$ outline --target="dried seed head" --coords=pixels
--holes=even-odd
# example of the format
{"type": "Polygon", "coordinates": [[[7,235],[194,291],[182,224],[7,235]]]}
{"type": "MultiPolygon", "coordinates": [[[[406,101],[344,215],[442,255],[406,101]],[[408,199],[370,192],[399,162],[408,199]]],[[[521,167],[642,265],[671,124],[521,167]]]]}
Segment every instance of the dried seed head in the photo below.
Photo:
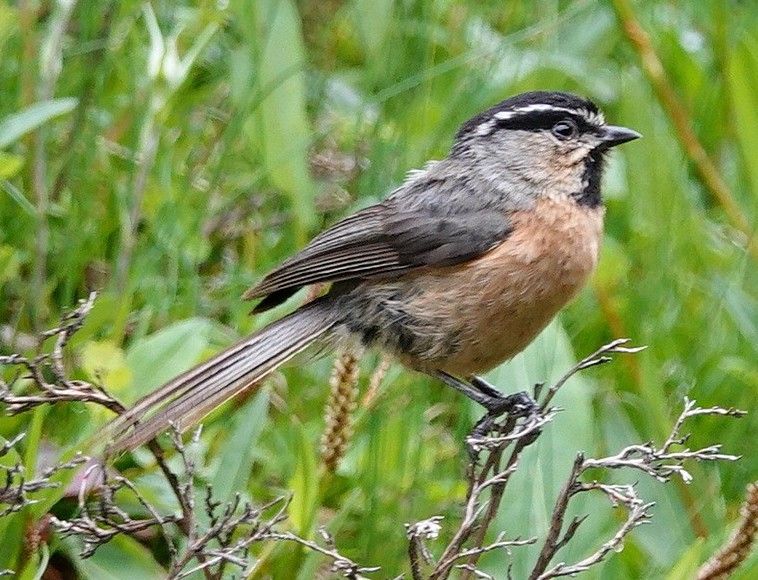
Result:
{"type": "Polygon", "coordinates": [[[346,350],[335,361],[330,382],[330,393],[325,409],[325,428],[321,442],[321,457],[328,472],[334,472],[343,457],[352,433],[352,414],[355,409],[358,392],[357,386],[359,371],[357,355],[346,350]]]}
{"type": "Polygon", "coordinates": [[[758,481],[747,485],[746,499],[741,508],[739,525],[726,544],[699,569],[697,576],[698,580],[719,580],[728,578],[749,556],[758,530],[758,481]]]}

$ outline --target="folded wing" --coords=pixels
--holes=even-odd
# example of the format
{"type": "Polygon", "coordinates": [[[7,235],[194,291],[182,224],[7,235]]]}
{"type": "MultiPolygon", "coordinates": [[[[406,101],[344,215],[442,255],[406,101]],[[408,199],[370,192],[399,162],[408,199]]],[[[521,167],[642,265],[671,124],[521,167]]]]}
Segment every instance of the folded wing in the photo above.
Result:
{"type": "Polygon", "coordinates": [[[316,283],[395,276],[419,268],[455,265],[482,255],[503,241],[510,231],[508,216],[494,213],[490,210],[479,210],[451,215],[442,209],[425,209],[401,210],[388,200],[383,203],[369,207],[339,222],[312,240],[308,246],[270,273],[257,285],[247,291],[243,298],[250,299],[265,297],[255,308],[253,312],[262,312],[283,302],[304,286],[316,283]]]}

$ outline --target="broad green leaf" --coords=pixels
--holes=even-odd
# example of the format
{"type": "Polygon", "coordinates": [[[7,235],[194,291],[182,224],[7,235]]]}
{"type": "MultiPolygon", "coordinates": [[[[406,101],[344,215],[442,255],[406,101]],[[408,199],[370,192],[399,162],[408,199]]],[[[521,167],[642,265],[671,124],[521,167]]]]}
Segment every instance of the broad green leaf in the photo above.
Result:
{"type": "MultiPolygon", "coordinates": [[[[554,401],[554,405],[563,409],[550,425],[546,426],[538,441],[522,454],[518,470],[513,477],[493,529],[504,530],[508,537],[544,536],[548,528],[554,502],[569,473],[572,463],[578,452],[592,453],[594,448],[592,425],[594,415],[591,404],[593,388],[589,378],[580,374],[573,377],[562,389],[554,401]]],[[[521,355],[487,375],[492,383],[507,392],[530,391],[534,383],[546,381],[550,384],[575,364],[577,358],[561,325],[555,321],[521,355]]],[[[561,560],[578,559],[595,550],[602,523],[598,517],[586,521],[572,543],[561,554],[561,560]]],[[[527,577],[528,564],[536,557],[539,546],[531,546],[514,552],[514,577],[527,577]]],[[[570,510],[572,514],[594,513],[609,508],[589,497],[580,496],[570,510]]],[[[491,570],[500,569],[509,558],[503,554],[491,556],[491,560],[498,563],[491,570]]]]}
{"type": "Polygon", "coordinates": [[[293,478],[290,482],[289,487],[293,495],[289,508],[289,517],[297,533],[309,538],[315,515],[318,499],[318,485],[317,462],[312,443],[305,430],[301,425],[297,424],[298,436],[297,440],[298,446],[297,453],[298,461],[293,478]]]}
{"type": "Polygon", "coordinates": [[[80,348],[89,341],[105,335],[112,339],[113,337],[113,327],[119,327],[123,317],[124,301],[122,297],[112,292],[102,292],[97,297],[92,309],[86,319],[83,326],[72,338],[69,344],[72,349],[80,348]]]}
{"type": "Polygon", "coordinates": [[[132,379],[132,372],[127,364],[123,350],[111,341],[91,341],[85,344],[81,351],[82,367],[92,380],[99,379],[109,391],[117,394],[130,384],[132,379]]]}
{"type": "Polygon", "coordinates": [[[267,419],[269,399],[268,391],[264,389],[248,400],[244,407],[236,410],[233,416],[229,436],[222,448],[222,456],[213,480],[214,499],[221,501],[227,501],[231,499],[236,491],[244,491],[252,468],[256,452],[256,445],[267,419]]]}
{"type": "Polygon", "coordinates": [[[54,118],[69,112],[76,107],[78,100],[72,97],[48,100],[36,103],[19,112],[6,117],[0,121],[0,148],[4,148],[26,134],[32,131],[54,118]]]}
{"type": "MultiPolygon", "coordinates": [[[[28,518],[37,520],[43,517],[64,495],[68,484],[73,479],[76,469],[63,469],[57,471],[49,478],[49,482],[54,486],[47,489],[44,493],[40,493],[36,498],[37,502],[27,507],[25,511],[28,518]]],[[[24,455],[25,470],[29,473],[36,473],[38,462],[38,451],[40,442],[44,435],[43,430],[45,419],[49,411],[49,407],[36,407],[33,413],[31,425],[27,430],[25,441],[26,447],[24,455]]],[[[59,459],[60,463],[71,460],[75,454],[75,450],[70,450],[63,453],[59,459]]]]}
{"type": "Polygon", "coordinates": [[[132,389],[134,396],[145,394],[195,364],[208,346],[208,339],[213,327],[212,322],[197,318],[176,323],[136,342],[128,351],[126,361],[133,374],[132,389]]]}
{"type": "Polygon", "coordinates": [[[32,555],[21,574],[18,576],[18,580],[41,580],[47,569],[50,557],[50,553],[48,545],[46,543],[42,543],[39,547],[36,553],[32,555]]]}
{"type": "Polygon", "coordinates": [[[297,235],[303,239],[308,227],[314,220],[312,201],[314,187],[309,175],[307,158],[311,132],[306,113],[305,90],[305,68],[306,62],[297,10],[291,0],[262,0],[256,3],[256,16],[260,33],[257,37],[259,90],[265,95],[258,108],[260,135],[251,135],[262,144],[265,166],[272,183],[288,195],[295,218],[297,235]]]}
{"type": "Polygon", "coordinates": [[[9,3],[4,2],[0,4],[0,59],[6,54],[4,51],[6,42],[16,31],[19,25],[18,10],[15,6],[10,6],[9,3]]]}
{"type": "Polygon", "coordinates": [[[703,542],[702,538],[698,538],[693,543],[681,556],[678,562],[672,568],[666,576],[666,580],[687,580],[696,577],[698,568],[703,558],[703,542]]]}
{"type": "Polygon", "coordinates": [[[18,275],[20,266],[20,261],[17,250],[14,247],[6,245],[0,245],[0,284],[4,283],[14,278],[18,275]]]}
{"type": "Polygon", "coordinates": [[[23,166],[24,162],[24,157],[17,155],[7,153],[0,151],[0,179],[9,179],[15,176],[23,166]]]}
{"type": "MultiPolygon", "coordinates": [[[[103,580],[152,580],[165,577],[166,572],[154,559],[149,549],[127,535],[122,534],[116,536],[109,542],[99,547],[89,559],[82,559],[75,556],[73,562],[82,579],[103,580]]],[[[72,541],[68,540],[71,554],[75,554],[78,549],[72,541]]]]}
{"type": "Polygon", "coordinates": [[[751,180],[753,197],[758,196],[758,133],[756,129],[758,125],[758,41],[754,38],[746,38],[735,46],[729,65],[729,73],[726,77],[732,98],[732,108],[735,119],[734,125],[751,180]]]}
{"type": "Polygon", "coordinates": [[[378,56],[386,41],[387,34],[392,23],[394,0],[356,0],[354,8],[354,19],[367,53],[373,59],[378,56]]]}

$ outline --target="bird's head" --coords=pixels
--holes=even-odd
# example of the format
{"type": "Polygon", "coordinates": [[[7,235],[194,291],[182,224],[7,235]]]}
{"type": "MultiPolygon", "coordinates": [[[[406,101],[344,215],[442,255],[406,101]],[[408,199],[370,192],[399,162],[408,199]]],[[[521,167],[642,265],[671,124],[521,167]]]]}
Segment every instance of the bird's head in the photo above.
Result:
{"type": "Polygon", "coordinates": [[[451,157],[463,160],[482,178],[510,189],[520,196],[569,196],[586,205],[597,205],[601,203],[600,188],[604,157],[610,148],[640,137],[639,133],[627,128],[606,124],[603,114],[594,103],[587,99],[567,93],[538,91],[525,93],[510,98],[477,115],[464,123],[456,135],[451,157]]]}

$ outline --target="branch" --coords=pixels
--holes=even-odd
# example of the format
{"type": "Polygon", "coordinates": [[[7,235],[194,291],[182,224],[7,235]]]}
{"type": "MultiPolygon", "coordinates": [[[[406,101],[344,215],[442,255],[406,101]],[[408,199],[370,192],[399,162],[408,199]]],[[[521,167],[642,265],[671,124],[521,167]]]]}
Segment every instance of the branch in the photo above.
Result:
{"type": "MultiPolygon", "coordinates": [[[[55,474],[63,470],[74,469],[87,462],[89,458],[78,453],[73,459],[60,463],[44,470],[39,476],[27,480],[23,464],[17,461],[9,466],[0,464],[0,480],[5,481],[0,487],[0,518],[19,511],[25,507],[38,502],[28,495],[46,489],[55,488],[60,486],[59,482],[50,481],[55,474]]],[[[22,433],[0,446],[0,457],[7,455],[26,435],[22,433]]]]}
{"type": "MultiPolygon", "coordinates": [[[[561,563],[537,576],[538,570],[536,566],[530,577],[542,580],[564,576],[573,576],[581,572],[587,571],[591,567],[601,562],[613,551],[620,551],[626,536],[636,527],[650,521],[650,515],[648,511],[655,503],[644,503],[638,496],[633,486],[607,485],[594,483],[581,486],[578,491],[598,490],[606,494],[614,507],[621,505],[627,507],[627,518],[614,535],[591,555],[571,565],[561,563]]],[[[566,543],[565,541],[555,545],[555,552],[566,543]]]]}
{"type": "Polygon", "coordinates": [[[330,535],[321,531],[327,547],[276,527],[285,521],[290,498],[278,497],[258,507],[242,499],[239,493],[229,502],[215,501],[211,487],[207,486],[203,503],[196,501],[194,484],[196,468],[175,428],[172,432],[172,441],[183,467],[179,485],[183,510],[181,514],[161,514],[142,494],[134,483],[121,475],[110,475],[99,466],[93,466],[86,472],[79,491],[79,516],[66,520],[51,517],[51,523],[62,535],[79,537],[84,541],[81,557],[89,557],[101,546],[121,533],[139,537],[149,530],[157,530],[165,539],[171,558],[171,564],[167,578],[181,579],[202,571],[208,578],[220,578],[226,565],[237,566],[246,577],[256,561],[248,549],[254,544],[269,542],[295,542],[332,559],[332,571],[348,578],[360,578],[362,574],[374,572],[380,568],[362,566],[338,552],[330,535]],[[119,496],[130,493],[145,510],[146,517],[135,518],[120,507],[119,496]],[[173,526],[180,526],[183,522],[188,524],[187,541],[179,551],[171,541],[173,526]],[[100,482],[93,485],[92,480],[99,467],[100,482]],[[203,529],[199,522],[204,519],[210,523],[203,529]],[[198,509],[204,510],[205,518],[199,518],[198,509]]]}
{"type": "Polygon", "coordinates": [[[42,348],[46,339],[55,338],[52,350],[49,354],[39,354],[32,359],[18,354],[0,356],[0,366],[16,366],[26,370],[36,392],[19,395],[13,393],[14,380],[10,385],[0,378],[0,403],[6,404],[6,411],[11,414],[25,412],[44,404],[75,401],[98,404],[118,414],[124,411],[123,405],[110,395],[100,386],[84,381],[70,379],[65,365],[63,352],[71,338],[83,325],[94,304],[96,293],[92,292],[86,300],[82,300],[74,310],[64,316],[61,325],[40,333],[38,343],[38,349],[42,348]],[[45,379],[48,374],[53,377],[53,383],[45,379]]]}
{"type": "MultiPolygon", "coordinates": [[[[699,415],[742,416],[742,411],[717,407],[704,408],[696,407],[695,402],[685,399],[684,409],[675,422],[669,435],[659,448],[650,443],[631,445],[613,455],[601,458],[586,458],[581,454],[577,455],[567,479],[556,499],[549,526],[536,562],[529,575],[530,580],[539,580],[577,574],[603,561],[613,552],[620,550],[626,537],[633,529],[649,520],[652,503],[644,501],[632,485],[614,485],[582,480],[587,471],[593,469],[630,469],[645,473],[664,483],[676,474],[688,483],[692,478],[684,466],[685,461],[735,461],[740,457],[721,452],[720,444],[692,450],[684,446],[688,438],[680,432],[686,420],[699,415]],[[602,492],[614,506],[626,508],[626,518],[613,535],[604,542],[590,555],[572,564],[561,562],[550,566],[558,552],[572,541],[587,516],[574,518],[566,522],[569,505],[575,496],[589,492],[602,492]]],[[[619,339],[608,343],[580,361],[545,391],[541,385],[534,387],[538,406],[525,416],[508,416],[496,422],[492,433],[468,438],[467,442],[476,456],[482,451],[486,454],[481,465],[474,456],[467,469],[468,490],[460,523],[438,559],[426,543],[437,538],[442,528],[442,518],[438,516],[410,525],[406,525],[409,544],[408,550],[412,577],[416,580],[423,578],[444,579],[457,569],[462,571],[461,577],[489,578],[487,574],[477,568],[478,558],[484,553],[500,548],[507,549],[534,543],[537,538],[506,541],[501,531],[494,543],[485,544],[484,539],[497,513],[511,477],[518,469],[520,455],[558,415],[558,410],[550,406],[554,397],[573,375],[585,369],[609,362],[612,354],[636,354],[644,348],[625,346],[629,339],[619,339]],[[433,568],[428,575],[424,575],[424,566],[433,568]]]]}
{"type": "MultiPolygon", "coordinates": [[[[196,469],[178,430],[171,429],[172,445],[181,460],[181,476],[169,469],[163,448],[153,439],[148,446],[181,508],[180,514],[163,514],[151,504],[132,481],[118,474],[109,474],[101,465],[93,465],[85,471],[79,490],[79,515],[66,521],[52,516],[50,522],[63,535],[80,537],[83,541],[82,556],[87,558],[99,547],[122,533],[143,538],[145,533],[156,530],[164,537],[171,559],[169,578],[182,578],[200,571],[208,578],[220,578],[226,565],[236,566],[244,572],[252,567],[253,559],[249,553],[251,544],[273,541],[295,542],[331,558],[333,571],[349,578],[358,578],[379,568],[361,566],[338,552],[331,538],[323,531],[327,547],[277,528],[285,519],[290,499],[279,497],[257,508],[237,494],[231,502],[215,501],[212,488],[207,487],[202,508],[197,505],[194,483],[196,469]],[[145,512],[143,517],[136,517],[119,507],[123,494],[130,494],[145,512]],[[187,538],[180,552],[171,540],[174,526],[187,538]],[[199,526],[201,519],[210,522],[206,529],[199,526]],[[198,509],[204,510],[206,518],[199,518],[198,509]]],[[[41,405],[74,401],[98,404],[120,415],[126,408],[102,387],[88,382],[71,380],[65,365],[63,352],[72,335],[81,328],[97,297],[93,293],[64,318],[60,326],[40,333],[39,348],[49,339],[54,339],[52,352],[31,358],[16,354],[0,357],[0,366],[18,367],[20,371],[10,385],[0,380],[0,400],[11,414],[32,410],[41,405]],[[24,371],[30,380],[22,394],[14,394],[13,389],[24,371]]],[[[56,471],[78,467],[88,459],[78,454],[73,460],[45,471],[39,478],[26,481],[21,464],[10,467],[0,466],[0,473],[5,472],[5,485],[0,488],[0,504],[7,504],[0,517],[19,510],[35,502],[27,494],[57,485],[48,480],[56,471]]],[[[24,436],[20,435],[0,446],[0,457],[7,454],[24,436]]],[[[199,427],[192,440],[199,438],[199,427]]]]}
{"type": "Polygon", "coordinates": [[[682,436],[681,429],[687,419],[700,415],[742,416],[745,412],[718,407],[702,408],[695,406],[695,402],[685,398],[684,408],[675,423],[670,434],[659,449],[649,443],[629,446],[614,455],[596,459],[585,459],[582,454],[578,454],[566,483],[556,501],[548,534],[529,580],[541,580],[574,574],[581,572],[602,561],[614,550],[620,549],[626,536],[636,527],[650,520],[649,510],[654,504],[645,502],[638,496],[634,487],[630,485],[609,485],[596,482],[582,483],[580,478],[587,470],[600,468],[609,469],[631,469],[643,472],[664,483],[669,481],[672,475],[677,474],[687,483],[692,482],[692,477],[683,465],[686,460],[705,461],[736,461],[740,457],[721,453],[719,444],[692,451],[687,448],[680,451],[672,450],[686,442],[688,436],[682,436]],[[592,554],[580,561],[570,565],[559,563],[550,569],[545,570],[559,550],[569,542],[582,520],[573,520],[560,540],[567,507],[572,497],[588,491],[599,491],[605,494],[614,506],[624,506],[627,510],[627,518],[615,534],[592,554]]]}
{"type": "MultiPolygon", "coordinates": [[[[648,347],[628,347],[624,346],[631,341],[627,338],[620,338],[612,341],[604,345],[594,352],[581,360],[556,381],[554,385],[549,388],[541,402],[541,407],[544,412],[556,394],[568,381],[572,377],[579,372],[583,370],[613,361],[611,354],[636,354],[646,349],[648,347]]],[[[536,396],[539,399],[541,388],[538,387],[536,396]]]]}
{"type": "MultiPolygon", "coordinates": [[[[315,542],[302,538],[290,532],[269,532],[263,535],[265,539],[271,539],[289,541],[299,544],[311,550],[322,554],[331,558],[333,562],[331,571],[340,575],[345,578],[358,579],[363,578],[362,574],[380,571],[380,567],[363,567],[342,555],[333,547],[327,548],[321,546],[315,542]]],[[[322,528],[321,530],[322,536],[326,537],[329,543],[333,543],[326,531],[322,528]]]]}

